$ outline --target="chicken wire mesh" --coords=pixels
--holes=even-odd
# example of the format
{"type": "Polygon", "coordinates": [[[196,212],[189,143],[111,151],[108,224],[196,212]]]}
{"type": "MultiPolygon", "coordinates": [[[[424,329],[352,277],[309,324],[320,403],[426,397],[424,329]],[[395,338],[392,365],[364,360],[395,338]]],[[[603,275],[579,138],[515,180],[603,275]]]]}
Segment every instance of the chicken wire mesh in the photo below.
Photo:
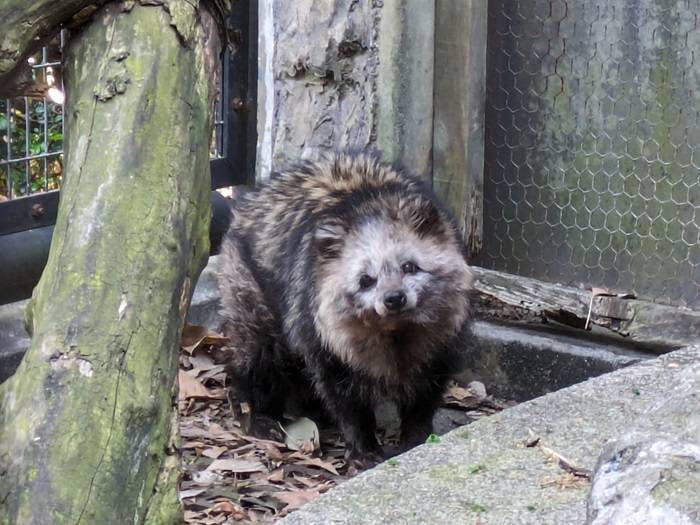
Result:
{"type": "Polygon", "coordinates": [[[489,0],[488,5],[488,37],[483,247],[478,263],[485,267],[573,286],[593,286],[628,292],[661,303],[699,308],[700,304],[700,89],[700,2],[696,0],[489,0]]]}

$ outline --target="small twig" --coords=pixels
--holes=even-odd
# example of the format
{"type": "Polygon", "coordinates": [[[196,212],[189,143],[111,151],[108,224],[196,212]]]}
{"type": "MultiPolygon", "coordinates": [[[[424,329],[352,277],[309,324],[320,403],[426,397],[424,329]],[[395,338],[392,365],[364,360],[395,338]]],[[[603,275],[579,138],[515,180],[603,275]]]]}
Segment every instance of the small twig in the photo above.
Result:
{"type": "Polygon", "coordinates": [[[546,456],[557,461],[558,466],[567,472],[577,477],[590,480],[592,476],[592,472],[588,469],[579,466],[554,450],[541,443],[540,442],[539,447],[546,456]]]}
{"type": "Polygon", "coordinates": [[[527,448],[531,448],[538,447],[548,459],[556,461],[557,465],[565,471],[576,477],[590,480],[592,476],[592,471],[578,465],[542,442],[541,438],[529,429],[529,437],[524,441],[523,445],[527,448]]]}

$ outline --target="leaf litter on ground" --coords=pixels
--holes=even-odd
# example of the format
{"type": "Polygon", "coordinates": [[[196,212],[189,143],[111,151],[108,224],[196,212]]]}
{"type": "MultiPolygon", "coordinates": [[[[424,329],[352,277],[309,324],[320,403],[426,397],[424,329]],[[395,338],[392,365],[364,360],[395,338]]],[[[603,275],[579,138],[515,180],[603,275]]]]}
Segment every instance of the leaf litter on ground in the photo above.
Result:
{"type": "MultiPolygon", "coordinates": [[[[280,430],[285,442],[258,438],[245,432],[226,399],[226,379],[221,348],[227,341],[222,335],[202,327],[187,325],[183,331],[179,378],[180,388],[178,399],[183,474],[179,494],[185,510],[185,523],[203,525],[212,524],[271,523],[319,496],[357,473],[356,468],[348,464],[344,457],[344,444],[337,429],[319,427],[316,421],[304,417],[282,424],[280,430]]],[[[442,403],[452,411],[458,410],[466,415],[460,421],[472,421],[503,409],[510,404],[487,395],[483,384],[475,382],[465,387],[451,382],[442,403]]],[[[378,438],[387,450],[397,445],[399,434],[397,421],[378,430],[378,438]]],[[[246,416],[246,411],[237,410],[239,418],[246,416]]]]}

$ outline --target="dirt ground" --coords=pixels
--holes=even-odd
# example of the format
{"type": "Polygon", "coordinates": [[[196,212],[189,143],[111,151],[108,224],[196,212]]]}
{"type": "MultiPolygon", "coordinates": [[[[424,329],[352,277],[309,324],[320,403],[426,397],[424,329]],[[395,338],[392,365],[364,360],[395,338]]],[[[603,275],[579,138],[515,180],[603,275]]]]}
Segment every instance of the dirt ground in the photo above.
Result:
{"type": "MultiPolygon", "coordinates": [[[[241,421],[236,418],[226,398],[224,369],[217,348],[223,341],[221,337],[200,327],[188,326],[184,332],[179,374],[180,388],[179,401],[182,462],[182,480],[180,486],[180,498],[184,506],[186,524],[270,523],[296,509],[358,473],[356,469],[344,460],[344,443],[335,428],[319,428],[313,420],[303,418],[280,425],[280,441],[258,439],[243,432],[241,421]]],[[[512,404],[488,396],[480,382],[464,387],[452,384],[435,419],[435,435],[429,437],[428,441],[437,441],[442,433],[498,411],[512,404]]],[[[378,413],[378,438],[385,450],[391,450],[398,442],[398,423],[390,406],[378,413]]]]}

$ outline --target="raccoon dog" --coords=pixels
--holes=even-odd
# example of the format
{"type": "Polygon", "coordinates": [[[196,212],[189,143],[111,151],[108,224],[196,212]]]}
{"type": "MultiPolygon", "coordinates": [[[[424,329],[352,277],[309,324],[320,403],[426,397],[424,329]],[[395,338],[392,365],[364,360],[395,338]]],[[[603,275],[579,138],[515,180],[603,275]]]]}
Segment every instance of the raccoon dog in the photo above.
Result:
{"type": "Polygon", "coordinates": [[[396,403],[402,420],[401,437],[404,449],[424,441],[432,430],[432,417],[449,379],[459,366],[460,344],[468,334],[468,293],[471,277],[463,252],[463,245],[448,213],[419,179],[411,177],[372,156],[341,154],[322,161],[309,162],[272,176],[270,182],[240,198],[234,207],[232,224],[222,244],[220,279],[225,334],[230,338],[232,396],[251,405],[252,413],[280,418],[286,400],[307,388],[337,423],[346,441],[346,457],[362,461],[376,461],[382,454],[375,436],[374,405],[386,397],[396,403]]]}

